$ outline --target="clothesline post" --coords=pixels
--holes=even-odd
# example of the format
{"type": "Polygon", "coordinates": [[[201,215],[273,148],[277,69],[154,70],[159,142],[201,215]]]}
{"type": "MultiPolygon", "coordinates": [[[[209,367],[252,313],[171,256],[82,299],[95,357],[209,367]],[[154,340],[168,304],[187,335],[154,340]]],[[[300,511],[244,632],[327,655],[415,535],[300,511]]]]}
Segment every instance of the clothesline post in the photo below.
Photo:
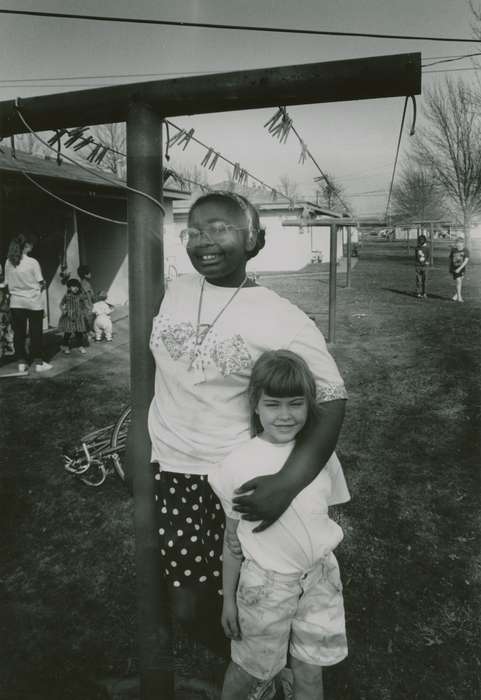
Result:
{"type": "Polygon", "coordinates": [[[346,287],[350,289],[351,281],[351,267],[352,245],[352,233],[351,226],[347,226],[347,244],[346,275],[346,287]]]}
{"type": "Polygon", "coordinates": [[[334,223],[330,223],[330,249],[329,272],[329,294],[328,317],[328,342],[335,342],[336,306],[337,267],[337,236],[338,224],[334,223]]]}
{"type": "MultiPolygon", "coordinates": [[[[154,388],[154,367],[149,348],[149,340],[152,318],[157,311],[164,292],[163,237],[163,211],[154,202],[134,192],[128,191],[128,228],[130,364],[132,420],[128,435],[127,456],[128,473],[133,485],[136,558],[137,606],[141,693],[142,700],[172,700],[174,696],[170,619],[162,593],[160,559],[155,511],[154,486],[151,469],[150,440],[147,428],[148,411],[154,388]]],[[[128,185],[157,199],[162,198],[162,121],[146,104],[133,103],[129,106],[127,118],[127,179],[128,185]]]]}

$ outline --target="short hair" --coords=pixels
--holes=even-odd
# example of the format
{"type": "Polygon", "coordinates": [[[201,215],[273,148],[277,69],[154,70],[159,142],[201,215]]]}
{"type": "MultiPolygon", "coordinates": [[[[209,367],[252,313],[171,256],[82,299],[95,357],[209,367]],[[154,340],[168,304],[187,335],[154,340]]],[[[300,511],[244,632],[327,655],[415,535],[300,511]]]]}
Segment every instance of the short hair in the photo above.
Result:
{"type": "Polygon", "coordinates": [[[464,243],[464,238],[462,237],[457,237],[456,240],[457,243],[464,243]]]}
{"type": "Polygon", "coordinates": [[[252,370],[248,388],[248,396],[250,412],[251,432],[253,436],[259,434],[263,429],[256,411],[262,392],[274,397],[305,396],[308,406],[308,419],[317,413],[316,392],[316,384],[315,379],[305,360],[297,354],[285,349],[265,351],[254,364],[252,370]]]}
{"type": "Polygon", "coordinates": [[[240,211],[246,216],[248,224],[249,234],[256,234],[256,242],[254,247],[251,251],[246,251],[246,258],[248,260],[256,256],[261,249],[265,246],[265,229],[261,227],[259,213],[252,203],[245,197],[235,192],[220,190],[216,190],[200,196],[192,205],[189,212],[189,219],[195,208],[206,202],[213,200],[218,200],[235,204],[240,211]]]}
{"type": "Polygon", "coordinates": [[[89,266],[83,264],[78,267],[77,272],[80,279],[86,278],[84,277],[91,272],[89,266]]]}
{"type": "Polygon", "coordinates": [[[79,280],[75,278],[69,278],[66,283],[67,288],[78,287],[76,288],[82,289],[81,284],[79,280]]]}

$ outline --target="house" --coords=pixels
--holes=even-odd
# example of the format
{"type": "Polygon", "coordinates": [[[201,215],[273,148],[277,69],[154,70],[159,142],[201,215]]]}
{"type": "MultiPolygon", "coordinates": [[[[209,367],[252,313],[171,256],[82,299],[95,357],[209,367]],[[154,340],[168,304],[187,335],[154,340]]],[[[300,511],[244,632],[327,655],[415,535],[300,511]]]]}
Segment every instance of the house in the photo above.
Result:
{"type": "MultiPolygon", "coordinates": [[[[330,226],[313,226],[308,223],[314,220],[319,221],[323,216],[340,218],[342,216],[305,199],[300,199],[292,203],[282,197],[273,201],[270,190],[260,187],[256,188],[241,188],[236,191],[246,196],[259,210],[261,222],[266,231],[266,246],[248,264],[249,271],[256,272],[299,270],[314,261],[328,262],[330,251],[330,226]],[[306,223],[301,226],[287,227],[283,225],[286,221],[300,219],[306,223]]],[[[189,201],[177,200],[174,204],[174,227],[167,231],[164,242],[167,260],[174,265],[179,273],[189,272],[193,269],[180,242],[180,233],[187,225],[187,219],[190,206],[200,193],[195,193],[189,201]]],[[[338,236],[338,261],[343,257],[343,235],[338,236]]],[[[227,189],[224,182],[213,189],[227,189]]]]}
{"type": "MultiPolygon", "coordinates": [[[[126,191],[121,180],[102,171],[112,182],[107,182],[98,175],[98,169],[81,167],[64,161],[59,165],[54,157],[38,156],[17,151],[14,160],[9,149],[3,148],[0,154],[0,263],[4,264],[10,240],[21,232],[35,233],[39,240],[33,255],[39,260],[47,285],[45,301],[46,311],[46,325],[56,328],[60,314],[59,303],[65,291],[60,275],[62,264],[66,264],[68,271],[75,277],[80,263],[89,265],[92,272],[92,281],[95,291],[106,290],[112,303],[118,305],[127,304],[128,296],[127,228],[122,222],[126,222],[127,214],[126,191]],[[93,212],[112,221],[96,219],[73,208],[68,202],[89,212],[93,212]],[[55,199],[26,178],[22,171],[61,200],[55,199]]],[[[166,230],[173,226],[173,201],[187,198],[186,192],[166,187],[163,194],[166,212],[165,223],[166,230]]]]}

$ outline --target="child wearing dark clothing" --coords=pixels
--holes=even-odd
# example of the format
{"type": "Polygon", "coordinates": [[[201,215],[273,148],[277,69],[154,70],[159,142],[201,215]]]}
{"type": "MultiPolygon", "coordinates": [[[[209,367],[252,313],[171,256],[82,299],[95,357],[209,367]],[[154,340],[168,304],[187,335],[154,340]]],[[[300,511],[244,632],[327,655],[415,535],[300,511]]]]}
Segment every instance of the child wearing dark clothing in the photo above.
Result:
{"type": "Polygon", "coordinates": [[[64,332],[62,346],[63,354],[70,354],[70,349],[73,342],[78,345],[81,353],[84,354],[88,345],[87,335],[89,318],[89,309],[85,294],[82,293],[82,289],[80,281],[74,278],[70,278],[67,282],[67,291],[62,300],[60,306],[62,312],[59,322],[59,329],[64,332]]]}
{"type": "Polygon", "coordinates": [[[449,260],[449,270],[452,275],[456,285],[456,294],[452,297],[453,301],[463,302],[462,293],[462,285],[466,267],[469,261],[469,250],[465,247],[463,238],[460,237],[456,239],[456,246],[451,250],[449,260]]]}
{"type": "Polygon", "coordinates": [[[421,234],[418,238],[417,245],[415,249],[415,261],[416,283],[416,296],[419,298],[426,298],[427,267],[429,264],[430,250],[425,236],[421,234]]]}
{"type": "Polygon", "coordinates": [[[94,315],[92,311],[92,308],[95,301],[95,294],[91,282],[91,273],[90,268],[86,265],[80,265],[77,270],[79,281],[80,279],[81,291],[84,296],[85,296],[86,304],[88,311],[87,320],[88,318],[88,331],[93,331],[94,315]]]}

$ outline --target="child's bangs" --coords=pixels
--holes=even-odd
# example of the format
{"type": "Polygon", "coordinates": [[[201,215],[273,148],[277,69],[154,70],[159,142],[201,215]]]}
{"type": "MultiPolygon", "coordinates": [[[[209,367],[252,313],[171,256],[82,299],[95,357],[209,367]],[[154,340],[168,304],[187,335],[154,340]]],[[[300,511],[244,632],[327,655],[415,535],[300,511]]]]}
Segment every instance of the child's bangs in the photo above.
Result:
{"type": "Polygon", "coordinates": [[[291,364],[284,363],[272,368],[263,384],[264,393],[270,396],[278,398],[284,398],[294,396],[303,396],[307,398],[312,397],[313,390],[303,373],[296,367],[291,364]]]}

